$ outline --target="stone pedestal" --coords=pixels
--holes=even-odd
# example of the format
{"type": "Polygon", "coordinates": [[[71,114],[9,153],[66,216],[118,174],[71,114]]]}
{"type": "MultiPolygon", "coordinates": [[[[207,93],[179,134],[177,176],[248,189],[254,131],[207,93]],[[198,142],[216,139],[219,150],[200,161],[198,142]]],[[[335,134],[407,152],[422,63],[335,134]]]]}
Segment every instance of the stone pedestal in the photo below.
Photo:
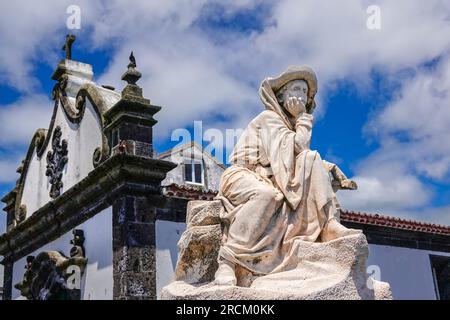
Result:
{"type": "Polygon", "coordinates": [[[179,244],[179,258],[176,270],[176,281],[165,287],[162,292],[162,299],[193,299],[197,300],[212,299],[267,299],[334,300],[349,299],[354,300],[393,299],[389,284],[369,278],[367,272],[368,244],[366,238],[363,234],[351,235],[327,242],[294,242],[294,255],[290,260],[287,271],[256,277],[241,271],[237,272],[239,286],[223,286],[215,285],[213,281],[214,273],[217,268],[217,257],[221,236],[214,232],[221,229],[218,220],[218,210],[220,210],[220,201],[194,201],[189,203],[187,215],[187,229],[181,238],[179,244]]]}

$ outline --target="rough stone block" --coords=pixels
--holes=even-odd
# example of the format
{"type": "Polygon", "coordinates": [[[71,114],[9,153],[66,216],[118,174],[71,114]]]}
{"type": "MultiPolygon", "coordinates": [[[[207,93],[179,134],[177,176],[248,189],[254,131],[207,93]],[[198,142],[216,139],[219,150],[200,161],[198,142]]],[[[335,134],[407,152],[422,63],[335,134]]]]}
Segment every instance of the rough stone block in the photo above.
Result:
{"type": "Polygon", "coordinates": [[[364,234],[347,236],[327,242],[315,243],[299,241],[295,245],[295,257],[291,260],[292,264],[287,271],[270,274],[256,278],[249,287],[235,286],[222,286],[216,285],[212,282],[206,283],[196,283],[185,281],[176,281],[165,287],[162,292],[162,299],[184,299],[203,300],[216,299],[249,300],[260,299],[269,300],[288,299],[311,300],[371,300],[392,299],[392,294],[388,283],[377,281],[368,277],[367,270],[368,245],[364,234]]]}
{"type": "Polygon", "coordinates": [[[222,209],[222,204],[220,200],[212,201],[190,201],[187,206],[187,229],[182,235],[178,243],[179,255],[175,273],[176,280],[182,280],[191,283],[212,281],[218,266],[217,258],[222,238],[222,230],[220,218],[220,212],[222,209]]]}
{"type": "Polygon", "coordinates": [[[182,280],[191,283],[212,281],[214,277],[214,274],[218,267],[218,263],[217,260],[222,234],[220,225],[213,225],[209,226],[198,226],[189,228],[188,230],[184,232],[178,243],[179,251],[179,255],[175,273],[176,280],[182,280]]]}
{"type": "Polygon", "coordinates": [[[223,207],[221,200],[205,201],[195,200],[197,201],[191,201],[188,203],[187,210],[186,223],[188,224],[188,228],[192,226],[203,226],[219,224],[221,223],[220,217],[220,213],[223,207]]]}

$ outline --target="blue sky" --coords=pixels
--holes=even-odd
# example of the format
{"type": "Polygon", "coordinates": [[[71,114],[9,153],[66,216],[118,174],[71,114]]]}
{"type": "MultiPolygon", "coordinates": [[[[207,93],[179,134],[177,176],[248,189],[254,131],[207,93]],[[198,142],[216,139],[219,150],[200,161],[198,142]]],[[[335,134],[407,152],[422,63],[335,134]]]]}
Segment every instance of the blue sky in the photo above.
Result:
{"type": "Polygon", "coordinates": [[[156,115],[159,122],[155,128],[155,146],[160,152],[174,145],[169,135],[176,128],[192,128],[194,120],[202,120],[204,128],[231,129],[242,128],[262,110],[257,91],[260,83],[266,76],[276,76],[290,65],[308,64],[316,70],[319,80],[318,107],[316,111],[312,147],[320,152],[324,158],[336,163],[359,184],[359,191],[339,194],[343,206],[349,209],[369,211],[450,225],[450,147],[447,141],[450,124],[450,42],[450,5],[443,1],[433,0],[426,6],[420,1],[380,1],[348,0],[332,3],[325,1],[250,1],[244,0],[222,1],[136,1],[132,5],[124,1],[47,1],[38,7],[31,6],[28,2],[19,0],[0,4],[0,167],[0,194],[4,194],[12,188],[18,176],[13,172],[25,154],[32,135],[37,128],[47,128],[52,110],[50,95],[54,82],[49,78],[63,54],[60,50],[66,33],[73,32],[78,37],[73,50],[73,59],[93,64],[96,82],[123,88],[120,76],[125,69],[129,52],[134,50],[143,77],[140,82],[146,97],[164,109],[156,115]],[[67,6],[77,4],[81,10],[81,30],[66,29],[67,6]],[[380,7],[381,26],[380,30],[369,30],[366,25],[368,6],[374,4],[380,7]]]}

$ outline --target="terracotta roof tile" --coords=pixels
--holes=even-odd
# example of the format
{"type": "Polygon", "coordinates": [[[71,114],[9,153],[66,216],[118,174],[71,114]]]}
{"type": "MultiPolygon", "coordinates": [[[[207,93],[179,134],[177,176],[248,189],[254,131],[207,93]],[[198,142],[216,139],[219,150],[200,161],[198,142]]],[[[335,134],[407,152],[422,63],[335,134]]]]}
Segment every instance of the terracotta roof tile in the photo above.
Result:
{"type": "Polygon", "coordinates": [[[364,224],[386,226],[398,229],[400,229],[416,231],[439,234],[450,235],[450,226],[446,226],[442,225],[413,220],[410,220],[397,217],[387,216],[376,214],[369,214],[364,212],[360,212],[348,210],[341,210],[341,220],[349,222],[356,222],[364,224]]]}

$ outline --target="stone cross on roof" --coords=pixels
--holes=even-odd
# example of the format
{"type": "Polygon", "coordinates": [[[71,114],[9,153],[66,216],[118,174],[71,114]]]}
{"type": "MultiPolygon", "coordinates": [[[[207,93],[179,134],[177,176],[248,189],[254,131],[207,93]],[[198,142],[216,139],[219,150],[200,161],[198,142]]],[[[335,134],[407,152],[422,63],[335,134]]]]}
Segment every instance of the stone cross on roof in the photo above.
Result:
{"type": "Polygon", "coordinates": [[[72,58],[72,45],[76,39],[76,36],[72,34],[66,36],[66,40],[64,45],[62,48],[62,50],[64,50],[66,54],[66,58],[67,60],[71,60],[72,58]]]}

